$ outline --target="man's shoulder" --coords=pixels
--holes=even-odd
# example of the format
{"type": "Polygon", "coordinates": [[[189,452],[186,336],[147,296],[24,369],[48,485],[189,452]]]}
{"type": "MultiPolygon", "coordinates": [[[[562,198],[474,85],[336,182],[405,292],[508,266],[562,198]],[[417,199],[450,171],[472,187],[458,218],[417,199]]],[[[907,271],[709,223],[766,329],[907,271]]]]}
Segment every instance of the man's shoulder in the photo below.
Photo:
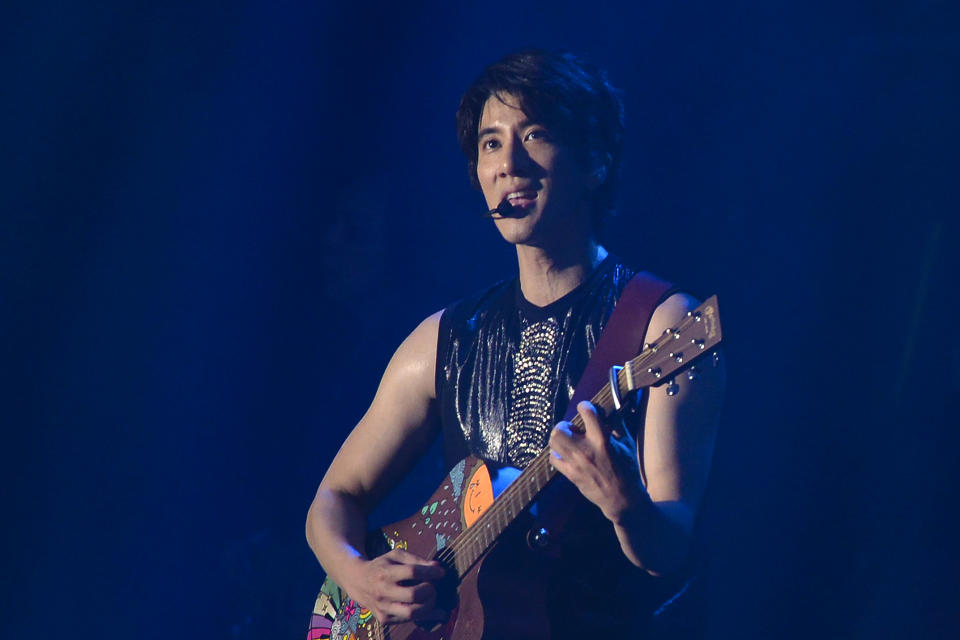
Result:
{"type": "Polygon", "coordinates": [[[602,280],[618,299],[632,282],[633,293],[636,297],[638,291],[645,297],[660,293],[666,294],[653,302],[657,304],[663,303],[670,294],[675,293],[680,290],[673,282],[654,272],[640,268],[616,255],[611,254],[606,261],[602,280]]]}
{"type": "Polygon", "coordinates": [[[450,326],[474,323],[493,309],[501,306],[503,302],[511,300],[514,292],[516,278],[508,278],[497,282],[460,299],[445,308],[442,313],[441,326],[450,326]]]}
{"type": "Polygon", "coordinates": [[[673,283],[657,273],[639,267],[631,261],[625,259],[621,256],[611,253],[605,261],[609,263],[607,270],[613,280],[624,285],[638,275],[656,282],[673,283]]]}

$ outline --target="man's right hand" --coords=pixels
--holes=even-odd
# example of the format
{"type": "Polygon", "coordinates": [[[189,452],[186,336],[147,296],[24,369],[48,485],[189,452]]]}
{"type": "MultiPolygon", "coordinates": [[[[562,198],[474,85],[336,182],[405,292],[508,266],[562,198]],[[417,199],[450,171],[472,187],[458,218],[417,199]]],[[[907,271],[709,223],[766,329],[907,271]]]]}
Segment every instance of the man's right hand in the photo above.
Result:
{"type": "Polygon", "coordinates": [[[389,552],[359,565],[349,585],[343,585],[354,600],[371,611],[380,623],[389,624],[414,620],[421,621],[445,619],[449,613],[436,608],[437,591],[434,583],[446,574],[443,565],[436,561],[427,560],[401,549],[394,549],[389,552]]]}
{"type": "Polygon", "coordinates": [[[404,550],[394,550],[370,561],[362,555],[369,512],[415,465],[441,431],[436,405],[436,358],[441,312],[437,312],[422,322],[399,347],[387,367],[371,406],[343,444],[324,475],[307,517],[306,534],[311,547],[328,574],[355,600],[371,611],[381,623],[446,618],[445,614],[437,610],[437,582],[445,573],[441,563],[426,560],[404,550]]]}

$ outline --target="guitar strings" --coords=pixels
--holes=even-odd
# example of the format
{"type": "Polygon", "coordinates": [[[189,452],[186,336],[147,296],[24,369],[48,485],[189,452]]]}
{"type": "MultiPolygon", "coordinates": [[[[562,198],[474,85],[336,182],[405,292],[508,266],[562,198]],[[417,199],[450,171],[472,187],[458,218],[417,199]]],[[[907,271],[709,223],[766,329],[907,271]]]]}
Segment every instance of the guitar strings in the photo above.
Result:
{"type": "MultiPolygon", "coordinates": [[[[526,467],[532,470],[533,474],[524,474],[508,487],[482,520],[488,521],[508,510],[507,506],[517,508],[516,499],[516,494],[538,479],[540,473],[545,472],[546,477],[541,487],[537,488],[537,492],[557,472],[549,463],[549,448],[545,447],[543,451],[526,467]],[[524,482],[524,476],[527,476],[532,482],[524,482]]],[[[489,527],[481,527],[482,522],[478,522],[476,527],[472,527],[463,535],[457,538],[450,547],[445,548],[446,553],[437,555],[446,561],[453,560],[457,552],[475,547],[482,533],[486,533],[489,527]]],[[[612,404],[612,392],[608,384],[593,399],[594,403],[608,410],[612,404]]],[[[651,350],[631,361],[631,366],[638,365],[655,352],[651,350]]],[[[570,422],[580,430],[584,426],[578,413],[570,422]]],[[[525,504],[521,504],[517,511],[521,510],[525,504]]]]}
{"type": "MultiPolygon", "coordinates": [[[[510,507],[514,507],[518,513],[529,499],[518,503],[517,494],[537,480],[540,473],[545,472],[546,477],[540,487],[530,493],[535,495],[556,472],[549,464],[549,447],[545,447],[531,463],[526,467],[534,473],[524,472],[517,480],[509,485],[490,509],[476,524],[468,529],[452,543],[438,554],[437,558],[447,561],[452,560],[454,555],[460,551],[475,546],[480,537],[489,530],[489,522],[499,516],[510,507]]],[[[609,402],[611,397],[601,398],[606,394],[599,394],[593,399],[597,402],[609,402]]],[[[575,421],[579,421],[578,414],[575,421]]]]}
{"type": "MultiPolygon", "coordinates": [[[[549,462],[549,447],[545,447],[527,467],[533,473],[525,473],[507,487],[482,520],[471,527],[440,553],[436,557],[446,562],[454,560],[458,552],[469,549],[478,555],[490,542],[484,543],[480,549],[476,548],[481,536],[489,532],[489,522],[512,508],[515,512],[508,518],[500,518],[507,521],[493,531],[495,538],[510,520],[530,502],[531,498],[517,500],[517,495],[525,489],[530,489],[529,493],[533,496],[557,473],[549,462]],[[541,485],[538,487],[531,487],[535,482],[541,485]],[[543,480],[539,479],[541,475],[545,476],[543,480]]],[[[594,403],[608,409],[613,397],[608,386],[594,397],[594,403]]],[[[578,413],[571,422],[580,429],[584,428],[578,413]]],[[[470,566],[475,558],[471,558],[465,565],[470,566]]]]}
{"type": "MultiPolygon", "coordinates": [[[[528,465],[529,473],[525,474],[524,482],[519,478],[505,489],[499,498],[481,520],[467,530],[452,543],[450,547],[445,548],[444,559],[450,560],[457,553],[464,549],[475,547],[481,536],[492,533],[495,538],[506,525],[531,500],[521,498],[518,494],[529,488],[533,481],[539,481],[542,488],[550,478],[555,471],[547,468],[548,460],[544,453],[549,453],[547,448],[528,465]],[[501,522],[491,533],[490,526],[490,521],[496,520],[499,515],[501,522]],[[539,477],[546,469],[546,477],[540,482],[539,477]],[[515,512],[504,518],[505,512],[509,513],[511,510],[515,512]]],[[[538,493],[538,489],[528,491],[532,495],[538,493]]]]}

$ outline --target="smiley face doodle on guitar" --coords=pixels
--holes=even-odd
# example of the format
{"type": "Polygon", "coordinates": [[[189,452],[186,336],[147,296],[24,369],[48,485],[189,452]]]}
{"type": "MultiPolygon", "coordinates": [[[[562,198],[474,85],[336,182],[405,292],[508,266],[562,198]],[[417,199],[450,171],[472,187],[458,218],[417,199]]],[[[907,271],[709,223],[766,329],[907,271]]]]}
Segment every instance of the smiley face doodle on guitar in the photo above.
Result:
{"type": "Polygon", "coordinates": [[[494,502],[494,495],[492,482],[487,466],[482,464],[477,466],[468,482],[463,501],[462,515],[465,527],[471,527],[494,502]]]}

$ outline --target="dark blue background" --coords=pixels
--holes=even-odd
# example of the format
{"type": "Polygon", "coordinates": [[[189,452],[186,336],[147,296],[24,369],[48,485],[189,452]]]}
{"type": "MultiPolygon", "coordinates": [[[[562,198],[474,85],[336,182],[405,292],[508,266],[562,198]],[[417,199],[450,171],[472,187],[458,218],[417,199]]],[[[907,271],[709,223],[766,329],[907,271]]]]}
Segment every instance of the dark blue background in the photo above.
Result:
{"type": "MultiPolygon", "coordinates": [[[[0,172],[0,361],[4,532],[0,634],[7,639],[53,634],[84,638],[301,638],[322,573],[302,538],[306,508],[331,456],[369,401],[393,348],[424,316],[516,269],[512,252],[477,215],[484,203],[468,184],[452,126],[459,95],[482,66],[515,49],[538,45],[588,53],[625,92],[629,132],[622,205],[605,238],[610,249],[703,295],[720,294],[726,332],[730,385],[703,526],[712,547],[710,637],[948,637],[956,632],[956,450],[960,354],[955,327],[959,35],[953,2],[735,3],[384,4],[235,2],[37,2],[5,4],[0,25],[2,148],[0,172]]],[[[378,516],[398,517],[418,504],[442,469],[428,461],[378,516]]]]}

